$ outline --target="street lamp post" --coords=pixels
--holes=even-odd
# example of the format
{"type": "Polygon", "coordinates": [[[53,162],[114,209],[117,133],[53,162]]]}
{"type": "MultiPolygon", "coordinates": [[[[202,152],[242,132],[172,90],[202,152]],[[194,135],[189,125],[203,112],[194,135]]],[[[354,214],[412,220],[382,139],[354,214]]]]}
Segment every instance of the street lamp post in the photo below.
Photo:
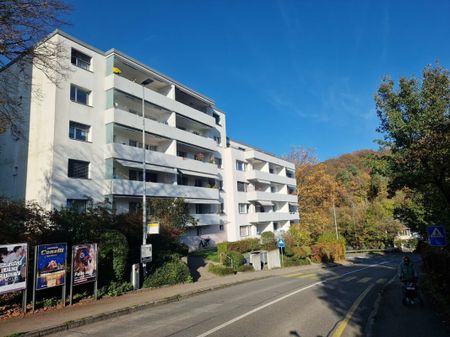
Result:
{"type": "MultiPolygon", "coordinates": [[[[143,183],[142,206],[142,226],[143,232],[142,241],[142,245],[146,245],[147,236],[146,219],[147,221],[146,198],[146,159],[145,136],[145,86],[149,84],[153,81],[149,78],[141,82],[142,88],[142,138],[143,160],[142,164],[143,176],[143,183]]],[[[145,279],[146,275],[146,262],[142,261],[143,279],[145,279]]]]}

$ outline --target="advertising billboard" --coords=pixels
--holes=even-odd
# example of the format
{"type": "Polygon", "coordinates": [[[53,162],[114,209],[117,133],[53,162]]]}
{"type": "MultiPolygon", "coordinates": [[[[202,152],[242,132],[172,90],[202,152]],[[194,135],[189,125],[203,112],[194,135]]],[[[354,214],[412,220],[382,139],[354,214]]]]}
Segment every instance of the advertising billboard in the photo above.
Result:
{"type": "Polygon", "coordinates": [[[73,260],[73,284],[76,285],[95,281],[97,277],[97,244],[93,243],[94,244],[85,244],[77,245],[73,246],[72,258],[73,260]]]}
{"type": "Polygon", "coordinates": [[[26,289],[27,263],[27,243],[19,243],[17,244],[0,245],[0,294],[13,291],[17,291],[26,289]]]}
{"type": "Polygon", "coordinates": [[[36,290],[44,289],[56,286],[64,285],[65,281],[67,249],[67,243],[59,243],[57,244],[46,244],[37,246],[37,251],[36,290]]]}

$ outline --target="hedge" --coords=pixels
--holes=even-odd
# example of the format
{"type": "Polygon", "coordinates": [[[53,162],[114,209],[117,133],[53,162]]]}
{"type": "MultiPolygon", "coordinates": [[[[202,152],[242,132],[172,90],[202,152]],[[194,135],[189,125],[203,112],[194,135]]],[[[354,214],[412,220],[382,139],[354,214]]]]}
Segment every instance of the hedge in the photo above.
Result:
{"type": "Polygon", "coordinates": [[[163,285],[171,285],[181,283],[188,283],[192,282],[192,278],[190,274],[188,266],[183,262],[179,260],[174,259],[165,263],[160,267],[155,270],[150,276],[146,278],[142,286],[146,288],[151,287],[159,287],[163,285]]]}
{"type": "Polygon", "coordinates": [[[236,273],[235,272],[232,268],[221,265],[213,264],[209,264],[208,267],[208,271],[216,275],[222,276],[232,274],[236,273]]]}

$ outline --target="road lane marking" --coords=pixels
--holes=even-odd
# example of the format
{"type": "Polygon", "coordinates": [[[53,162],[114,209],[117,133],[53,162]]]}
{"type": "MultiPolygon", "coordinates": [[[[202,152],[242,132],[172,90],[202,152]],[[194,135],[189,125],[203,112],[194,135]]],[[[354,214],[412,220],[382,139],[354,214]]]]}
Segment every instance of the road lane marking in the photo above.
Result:
{"type": "MultiPolygon", "coordinates": [[[[286,299],[290,297],[306,290],[327,282],[332,279],[328,279],[313,283],[307,286],[303,287],[285,295],[253,309],[241,315],[236,317],[213,328],[197,336],[198,337],[206,337],[242,319],[257,312],[286,299]]],[[[386,262],[381,262],[383,263],[369,265],[369,266],[348,272],[338,276],[339,277],[343,277],[347,275],[353,274],[360,271],[384,264],[386,262]]]]}
{"type": "Polygon", "coordinates": [[[344,331],[352,317],[354,313],[360,304],[370,291],[375,285],[376,284],[371,284],[366,288],[364,292],[359,295],[359,296],[352,305],[350,309],[347,313],[344,319],[340,323],[334,332],[332,336],[333,337],[341,337],[344,331]]]}
{"type": "Polygon", "coordinates": [[[286,276],[286,277],[293,278],[305,278],[313,276],[317,276],[317,273],[311,273],[303,274],[299,273],[297,274],[291,274],[286,276]]]}
{"type": "Polygon", "coordinates": [[[383,278],[379,279],[375,282],[378,284],[382,284],[385,283],[387,279],[383,278]]]}
{"type": "Polygon", "coordinates": [[[342,280],[343,282],[347,282],[355,280],[357,277],[355,276],[352,276],[348,277],[342,280]]]}
{"type": "Polygon", "coordinates": [[[356,282],[359,283],[367,283],[372,279],[369,277],[364,277],[360,279],[356,282]]]}

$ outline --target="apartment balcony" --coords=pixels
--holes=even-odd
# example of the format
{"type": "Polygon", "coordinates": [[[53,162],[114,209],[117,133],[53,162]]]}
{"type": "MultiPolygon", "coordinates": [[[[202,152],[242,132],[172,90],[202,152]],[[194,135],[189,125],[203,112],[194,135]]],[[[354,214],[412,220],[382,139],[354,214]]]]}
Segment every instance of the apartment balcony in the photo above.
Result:
{"type": "MultiPolygon", "coordinates": [[[[217,176],[219,172],[217,166],[214,164],[204,162],[192,159],[184,158],[173,155],[163,153],[154,151],[146,150],[146,162],[149,164],[156,164],[162,166],[171,167],[179,169],[193,171],[206,174],[206,176],[211,175],[217,176]]],[[[106,144],[104,157],[105,159],[112,158],[141,162],[143,158],[143,152],[142,148],[138,148],[126,145],[115,143],[110,144],[106,144]]]]}
{"type": "Polygon", "coordinates": [[[198,220],[198,225],[216,225],[223,224],[223,220],[221,216],[218,214],[192,214],[192,216],[198,220]]]}
{"type": "MultiPolygon", "coordinates": [[[[194,134],[194,133],[179,129],[160,122],[149,119],[145,119],[145,123],[147,132],[168,138],[174,139],[186,143],[190,144],[213,151],[217,150],[217,144],[213,139],[194,134]]],[[[137,129],[142,129],[142,117],[120,109],[112,108],[105,111],[105,124],[116,123],[128,126],[137,129]]]]}
{"type": "Polygon", "coordinates": [[[253,150],[249,150],[245,151],[245,159],[251,162],[255,161],[259,161],[273,163],[287,168],[293,170],[295,170],[295,165],[292,163],[274,156],[268,154],[257,150],[251,149],[253,150]]]}
{"type": "Polygon", "coordinates": [[[271,182],[286,185],[296,185],[296,182],[295,178],[290,178],[288,177],[261,171],[253,170],[245,172],[245,176],[247,180],[251,181],[254,180],[264,182],[271,182]]]}
{"type": "Polygon", "coordinates": [[[279,212],[264,212],[262,213],[249,213],[247,217],[248,221],[251,223],[267,222],[280,221],[297,220],[299,219],[299,215],[297,212],[293,213],[279,212]]]}
{"type": "Polygon", "coordinates": [[[252,191],[247,193],[247,200],[250,201],[267,200],[271,201],[288,202],[296,203],[298,201],[297,196],[297,195],[286,194],[276,193],[266,192],[256,191],[252,191]]]}
{"type": "MultiPolygon", "coordinates": [[[[179,114],[207,125],[214,128],[216,124],[214,117],[207,114],[201,111],[197,110],[175,100],[150,89],[144,88],[145,100],[160,106],[168,110],[173,111],[179,114]]],[[[112,74],[105,77],[105,91],[114,88],[122,91],[134,96],[142,99],[142,92],[143,90],[141,85],[118,75],[112,74]]]]}
{"type": "MultiPolygon", "coordinates": [[[[146,185],[146,195],[152,197],[167,197],[174,198],[178,197],[187,198],[208,199],[215,200],[219,200],[219,190],[214,188],[209,188],[190,186],[166,184],[162,183],[154,183],[148,182],[146,185]]],[[[105,194],[110,194],[128,196],[137,196],[142,195],[143,189],[143,181],[138,181],[123,179],[111,179],[106,182],[108,187],[105,194]]]]}

